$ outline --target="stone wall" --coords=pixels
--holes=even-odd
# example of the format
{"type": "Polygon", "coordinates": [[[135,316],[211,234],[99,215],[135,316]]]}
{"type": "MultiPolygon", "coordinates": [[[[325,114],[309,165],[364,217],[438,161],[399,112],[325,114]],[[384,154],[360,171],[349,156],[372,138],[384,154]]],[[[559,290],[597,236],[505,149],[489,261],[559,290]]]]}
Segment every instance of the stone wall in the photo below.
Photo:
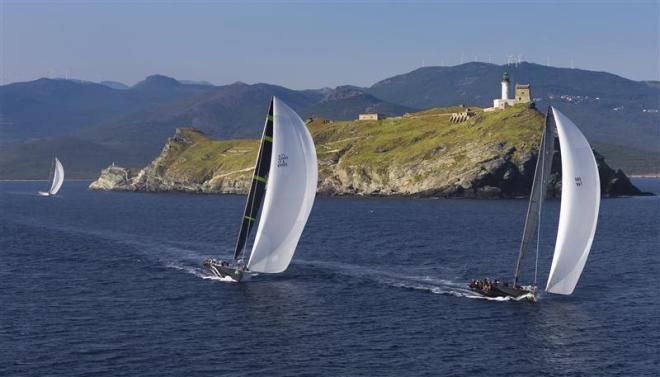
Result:
{"type": "Polygon", "coordinates": [[[515,98],[518,104],[519,103],[527,103],[531,102],[531,98],[530,87],[527,83],[527,85],[516,85],[515,90],[515,98]]]}
{"type": "Polygon", "coordinates": [[[368,114],[359,114],[358,119],[359,120],[378,120],[381,118],[380,114],[375,113],[372,113],[368,114]]]}

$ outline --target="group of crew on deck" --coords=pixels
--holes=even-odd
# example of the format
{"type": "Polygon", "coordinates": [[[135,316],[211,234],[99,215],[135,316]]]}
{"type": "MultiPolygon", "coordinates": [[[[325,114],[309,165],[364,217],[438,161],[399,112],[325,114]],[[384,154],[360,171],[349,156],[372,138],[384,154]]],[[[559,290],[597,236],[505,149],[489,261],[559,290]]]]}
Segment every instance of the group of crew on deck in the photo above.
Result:
{"type": "Polygon", "coordinates": [[[206,265],[213,265],[217,266],[218,265],[224,267],[229,267],[230,265],[230,263],[224,260],[217,260],[212,258],[208,258],[204,263],[206,265]]]}
{"type": "Polygon", "coordinates": [[[469,288],[474,289],[475,289],[487,292],[491,290],[493,287],[501,284],[504,286],[508,286],[507,282],[503,282],[503,283],[496,279],[495,280],[491,280],[487,278],[482,279],[484,280],[471,280],[469,284],[469,288]]]}

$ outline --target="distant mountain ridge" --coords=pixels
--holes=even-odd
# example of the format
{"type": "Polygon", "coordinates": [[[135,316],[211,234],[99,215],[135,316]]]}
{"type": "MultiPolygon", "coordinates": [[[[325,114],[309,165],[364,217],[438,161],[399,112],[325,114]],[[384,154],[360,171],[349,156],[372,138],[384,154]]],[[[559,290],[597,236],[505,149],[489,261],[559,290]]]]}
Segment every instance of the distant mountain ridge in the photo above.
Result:
{"type": "Polygon", "coordinates": [[[69,138],[78,143],[89,142],[105,152],[86,156],[86,165],[95,165],[96,169],[88,170],[76,160],[70,163],[80,165],[80,176],[92,176],[102,167],[114,161],[125,166],[143,166],[158,154],[161,146],[178,127],[192,126],[215,138],[254,138],[259,134],[268,102],[272,95],[280,97],[302,116],[341,120],[353,119],[361,112],[377,112],[391,117],[426,108],[462,104],[487,107],[499,96],[499,82],[503,71],[509,71],[512,82],[531,83],[533,97],[541,109],[551,102],[577,122],[594,146],[605,145],[614,155],[606,156],[613,166],[636,172],[648,172],[660,158],[657,147],[660,143],[659,114],[660,88],[655,81],[636,82],[609,73],[548,67],[530,63],[508,66],[480,63],[468,63],[451,67],[426,67],[380,81],[367,88],[348,85],[331,88],[293,90],[278,85],[237,83],[217,86],[204,82],[181,81],[162,75],[153,75],[130,87],[105,83],[99,84],[77,80],[43,79],[0,86],[0,178],[14,177],[15,170],[6,166],[17,161],[30,161],[22,170],[24,177],[39,177],[48,169],[48,162],[36,161],[28,154],[30,149],[60,154],[63,140],[69,138]]]}
{"type": "Polygon", "coordinates": [[[645,109],[660,110],[660,88],[646,82],[637,82],[609,73],[574,69],[550,67],[524,62],[516,65],[502,66],[484,63],[469,63],[452,67],[430,67],[422,68],[378,82],[368,89],[369,93],[384,100],[418,108],[426,108],[434,106],[447,106],[460,103],[485,107],[492,106],[492,99],[500,97],[500,88],[498,84],[504,71],[508,72],[512,83],[531,83],[531,93],[540,109],[552,103],[577,122],[592,142],[625,145],[643,150],[656,151],[660,142],[660,131],[658,127],[658,113],[646,113],[645,109]]]}
{"type": "Polygon", "coordinates": [[[114,89],[122,90],[131,88],[129,86],[120,82],[114,81],[101,81],[100,84],[108,87],[114,89]]]}

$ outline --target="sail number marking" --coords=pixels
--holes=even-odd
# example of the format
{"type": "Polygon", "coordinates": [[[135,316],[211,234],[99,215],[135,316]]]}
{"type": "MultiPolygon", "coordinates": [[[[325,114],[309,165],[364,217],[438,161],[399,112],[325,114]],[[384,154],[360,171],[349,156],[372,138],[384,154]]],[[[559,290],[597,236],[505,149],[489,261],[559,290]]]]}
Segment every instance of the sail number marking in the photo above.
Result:
{"type": "Polygon", "coordinates": [[[277,157],[277,166],[278,168],[282,167],[286,167],[288,165],[287,160],[288,160],[288,156],[287,155],[283,153],[279,153],[277,157]]]}
{"type": "Polygon", "coordinates": [[[573,178],[575,179],[574,180],[577,187],[580,187],[582,185],[582,181],[581,177],[577,176],[573,178]]]}

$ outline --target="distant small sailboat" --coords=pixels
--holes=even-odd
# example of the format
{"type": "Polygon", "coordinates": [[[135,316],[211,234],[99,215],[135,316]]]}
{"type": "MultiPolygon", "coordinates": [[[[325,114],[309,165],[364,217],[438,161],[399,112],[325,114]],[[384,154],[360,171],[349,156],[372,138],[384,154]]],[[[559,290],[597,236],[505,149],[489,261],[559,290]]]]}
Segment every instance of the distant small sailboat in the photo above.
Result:
{"type": "Polygon", "coordinates": [[[552,263],[546,287],[547,292],[566,295],[572,294],[583,270],[591,248],[596,228],[600,202],[600,179],[597,164],[592,150],[587,140],[574,123],[555,108],[549,106],[546,116],[526,218],[523,236],[516,265],[512,284],[496,281],[472,281],[469,285],[470,289],[486,297],[508,297],[535,300],[539,249],[540,218],[551,169],[554,150],[554,128],[557,129],[560,146],[562,173],[561,205],[558,230],[552,263]],[[519,285],[522,264],[536,232],[537,242],[534,284],[526,286],[519,285]]]}
{"type": "Polygon", "coordinates": [[[38,191],[39,195],[46,196],[51,196],[56,195],[59,190],[60,190],[64,180],[64,170],[62,165],[58,158],[54,158],[49,178],[50,185],[50,189],[47,191],[38,191]]]}
{"type": "Polygon", "coordinates": [[[316,193],[318,173],[316,150],[311,136],[302,119],[288,106],[278,98],[273,97],[269,109],[263,132],[259,151],[234,254],[234,260],[230,262],[207,259],[203,264],[217,277],[240,281],[248,272],[265,273],[278,273],[286,270],[292,258],[314,202],[316,193]],[[247,263],[243,262],[242,256],[251,230],[257,219],[262,200],[264,202],[253,246],[247,263]]]}

